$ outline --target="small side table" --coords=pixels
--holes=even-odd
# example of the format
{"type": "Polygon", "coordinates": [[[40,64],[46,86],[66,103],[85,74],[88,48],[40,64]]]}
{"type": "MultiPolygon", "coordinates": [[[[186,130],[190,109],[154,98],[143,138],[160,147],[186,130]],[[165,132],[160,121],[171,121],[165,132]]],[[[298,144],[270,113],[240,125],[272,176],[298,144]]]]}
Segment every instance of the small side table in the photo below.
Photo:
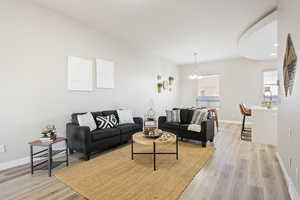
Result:
{"type": "Polygon", "coordinates": [[[31,174],[35,173],[34,172],[34,168],[35,168],[39,166],[41,167],[37,169],[43,170],[44,169],[48,169],[48,173],[49,177],[51,176],[51,172],[52,168],[54,168],[63,163],[66,162],[66,166],[70,165],[69,164],[68,155],[68,145],[67,138],[61,137],[57,137],[55,141],[51,142],[41,142],[40,140],[32,141],[34,142],[29,142],[30,148],[31,169],[31,174]],[[66,148],[61,150],[52,150],[52,145],[64,141],[65,141],[66,145],[66,148]],[[53,161],[53,156],[65,151],[66,160],[62,161],[53,161]],[[45,147],[47,148],[37,152],[33,152],[33,146],[45,147]],[[47,158],[45,159],[44,159],[40,162],[34,165],[34,158],[47,158]],[[44,163],[48,163],[48,165],[43,165],[44,163]]]}
{"type": "Polygon", "coordinates": [[[172,133],[168,133],[170,137],[166,140],[162,140],[159,138],[149,138],[145,137],[143,132],[139,132],[132,135],[131,146],[131,158],[133,161],[135,153],[136,154],[140,154],[153,155],[153,168],[155,172],[156,170],[156,155],[161,154],[172,154],[176,155],[176,160],[178,160],[178,139],[177,135],[172,133]],[[176,151],[174,152],[157,152],[156,149],[156,145],[159,144],[163,145],[164,144],[168,144],[170,143],[175,143],[176,145],[176,151]],[[133,147],[134,142],[143,145],[153,145],[153,152],[134,152],[133,147]]]}

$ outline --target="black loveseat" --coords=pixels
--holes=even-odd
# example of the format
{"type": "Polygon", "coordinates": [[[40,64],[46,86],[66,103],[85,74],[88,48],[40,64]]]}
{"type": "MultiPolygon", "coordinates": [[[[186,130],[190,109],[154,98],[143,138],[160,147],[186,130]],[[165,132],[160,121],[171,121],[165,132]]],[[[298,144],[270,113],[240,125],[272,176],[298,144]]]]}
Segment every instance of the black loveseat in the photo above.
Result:
{"type": "MultiPolygon", "coordinates": [[[[91,153],[97,151],[106,149],[109,147],[115,146],[126,142],[131,139],[132,134],[143,130],[143,119],[137,117],[133,118],[135,123],[121,124],[116,127],[117,128],[98,129],[91,131],[89,127],[79,126],[77,118],[77,115],[86,114],[84,113],[75,113],[71,115],[72,119],[72,123],[67,123],[66,127],[68,143],[70,154],[72,154],[74,150],[80,152],[84,154],[86,160],[89,160],[91,153]]],[[[119,124],[119,118],[116,110],[108,110],[110,111],[91,112],[95,120],[97,116],[106,116],[114,114],[116,117],[119,124]]]]}
{"type": "Polygon", "coordinates": [[[191,122],[194,111],[195,110],[189,109],[179,109],[180,111],[180,123],[168,122],[166,120],[166,116],[160,116],[158,122],[159,129],[166,131],[171,132],[175,134],[182,139],[184,138],[189,139],[201,141],[203,147],[206,147],[207,141],[213,142],[214,138],[214,120],[209,113],[207,120],[202,122],[201,125],[201,132],[196,132],[190,131],[188,130],[188,126],[191,122]]]}

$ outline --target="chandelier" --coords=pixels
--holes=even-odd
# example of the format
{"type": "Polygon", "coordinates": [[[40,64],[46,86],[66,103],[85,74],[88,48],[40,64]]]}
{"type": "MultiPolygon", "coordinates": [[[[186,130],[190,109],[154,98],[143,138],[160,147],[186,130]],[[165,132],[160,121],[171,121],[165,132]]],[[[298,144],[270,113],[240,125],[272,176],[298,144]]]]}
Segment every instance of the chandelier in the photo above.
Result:
{"type": "Polygon", "coordinates": [[[195,66],[192,68],[194,68],[193,73],[188,76],[189,79],[194,80],[199,80],[203,78],[203,76],[199,75],[197,75],[196,68],[198,66],[196,66],[198,62],[197,61],[198,53],[195,52],[193,55],[194,55],[195,61],[195,66]]]}

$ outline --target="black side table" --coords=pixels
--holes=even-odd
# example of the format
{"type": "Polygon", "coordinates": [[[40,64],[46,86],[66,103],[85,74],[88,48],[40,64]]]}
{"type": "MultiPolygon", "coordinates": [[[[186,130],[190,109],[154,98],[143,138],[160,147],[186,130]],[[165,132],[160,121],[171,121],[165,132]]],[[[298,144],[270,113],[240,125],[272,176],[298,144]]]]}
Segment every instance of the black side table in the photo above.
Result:
{"type": "Polygon", "coordinates": [[[48,169],[48,174],[50,178],[51,174],[51,170],[61,164],[65,162],[67,167],[69,165],[68,154],[68,143],[66,138],[62,137],[57,137],[55,141],[51,142],[41,142],[40,140],[32,141],[34,142],[29,142],[30,148],[31,169],[31,174],[35,173],[34,172],[34,169],[37,168],[37,170],[41,170],[48,169]],[[52,150],[52,145],[64,141],[65,141],[66,145],[66,148],[61,150],[52,150]],[[63,152],[65,151],[66,160],[62,161],[53,161],[53,156],[57,155],[59,153],[63,152]],[[45,147],[47,148],[40,151],[33,153],[33,146],[45,147]],[[34,165],[34,158],[47,158],[45,159],[44,159],[40,162],[34,165]],[[42,165],[46,163],[48,163],[48,165],[42,165]],[[36,167],[40,166],[39,167],[39,168],[36,167]]]}

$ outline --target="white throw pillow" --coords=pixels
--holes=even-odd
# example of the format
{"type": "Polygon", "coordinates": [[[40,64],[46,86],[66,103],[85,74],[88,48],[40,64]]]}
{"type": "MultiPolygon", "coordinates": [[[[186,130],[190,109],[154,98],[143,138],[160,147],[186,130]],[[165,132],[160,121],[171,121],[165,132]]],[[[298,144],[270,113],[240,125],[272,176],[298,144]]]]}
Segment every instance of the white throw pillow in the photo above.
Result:
{"type": "Polygon", "coordinates": [[[91,131],[95,130],[97,127],[94,119],[91,113],[89,111],[88,113],[81,115],[77,115],[77,118],[80,126],[85,126],[89,127],[91,131]]]}
{"type": "Polygon", "coordinates": [[[208,116],[208,110],[206,109],[202,109],[198,110],[194,110],[193,116],[191,122],[191,124],[196,124],[201,125],[202,122],[207,120],[208,116]]]}
{"type": "Polygon", "coordinates": [[[134,123],[132,114],[131,110],[117,110],[118,115],[119,119],[119,124],[132,123],[134,123]]]}
{"type": "Polygon", "coordinates": [[[180,110],[166,110],[166,114],[167,118],[166,121],[169,122],[174,122],[179,123],[180,121],[180,110]]]}

